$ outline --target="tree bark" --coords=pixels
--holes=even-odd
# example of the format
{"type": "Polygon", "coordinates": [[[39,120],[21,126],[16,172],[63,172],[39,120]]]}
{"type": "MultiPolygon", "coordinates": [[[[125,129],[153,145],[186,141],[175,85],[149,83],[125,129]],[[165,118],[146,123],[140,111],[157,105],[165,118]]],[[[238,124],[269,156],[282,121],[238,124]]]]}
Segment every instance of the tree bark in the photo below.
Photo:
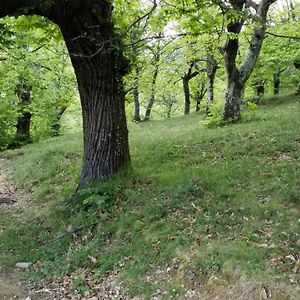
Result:
{"type": "Polygon", "coordinates": [[[189,83],[189,79],[187,78],[183,78],[183,87],[185,99],[185,105],[184,114],[186,115],[190,114],[190,94],[189,83]]]}
{"type": "MultiPolygon", "coordinates": [[[[87,16],[81,16],[76,21],[75,25],[62,19],[60,26],[70,53],[71,53],[71,59],[75,72],[77,78],[83,111],[83,122],[84,144],[83,166],[80,181],[79,188],[83,187],[92,182],[104,180],[112,176],[117,172],[129,164],[130,159],[129,157],[128,134],[125,113],[125,101],[122,78],[122,55],[116,52],[116,38],[109,15],[102,15],[100,9],[97,18],[98,22],[94,29],[86,25],[91,15],[87,12],[87,16]],[[77,38],[86,31],[89,32],[91,39],[84,37],[77,38]],[[92,40],[96,37],[96,43],[92,40]],[[77,30],[74,33],[74,26],[77,30]]],[[[108,11],[110,9],[103,7],[108,11]]]]}
{"type": "Polygon", "coordinates": [[[240,117],[240,106],[242,93],[243,89],[241,84],[238,79],[235,79],[230,77],[228,80],[227,85],[227,89],[225,95],[225,104],[223,114],[223,120],[229,120],[233,121],[239,119],[240,117]]]}
{"type": "Polygon", "coordinates": [[[203,99],[207,91],[207,89],[205,83],[201,85],[201,89],[196,93],[196,112],[200,112],[200,108],[201,102],[203,99]]]}
{"type": "Polygon", "coordinates": [[[84,150],[83,157],[83,164],[80,181],[78,188],[80,189],[92,182],[101,181],[111,177],[117,172],[129,165],[130,160],[128,142],[128,134],[125,113],[124,97],[122,77],[126,71],[124,60],[118,42],[118,38],[115,34],[111,18],[112,6],[110,2],[105,0],[88,0],[84,1],[74,0],[67,1],[63,0],[44,1],[40,0],[0,0],[0,17],[13,13],[38,14],[48,18],[57,24],[60,28],[66,43],[76,75],[81,100],[83,120],[84,150]]]}
{"type": "Polygon", "coordinates": [[[280,74],[282,73],[278,72],[275,72],[273,75],[273,89],[274,95],[278,95],[279,94],[280,86],[280,74]]]}
{"type": "Polygon", "coordinates": [[[190,107],[191,103],[190,98],[190,93],[189,82],[192,78],[196,77],[199,73],[198,71],[193,72],[193,67],[194,69],[195,62],[192,62],[189,67],[188,72],[183,75],[185,76],[182,77],[184,96],[185,100],[185,104],[184,115],[186,115],[190,114],[190,107]]]}
{"type": "Polygon", "coordinates": [[[19,145],[19,146],[31,143],[31,138],[30,129],[32,114],[29,112],[23,112],[21,116],[18,117],[16,128],[17,129],[14,143],[19,145]]]}
{"type": "Polygon", "coordinates": [[[140,122],[141,121],[140,112],[139,92],[139,71],[137,67],[135,69],[135,75],[136,75],[134,79],[133,93],[134,99],[134,114],[133,121],[138,122],[140,122]]]}
{"type": "Polygon", "coordinates": [[[206,115],[210,114],[209,113],[209,109],[210,105],[214,102],[214,83],[217,70],[218,67],[217,62],[214,57],[213,55],[208,55],[207,60],[207,66],[206,70],[207,78],[207,94],[208,92],[207,98],[206,115]]]}
{"type": "Polygon", "coordinates": [[[66,111],[67,107],[61,107],[57,113],[57,115],[55,117],[51,126],[51,136],[55,137],[60,135],[61,126],[60,123],[61,118],[65,111],[66,111]]]}
{"type": "Polygon", "coordinates": [[[144,121],[146,121],[150,120],[150,117],[153,106],[155,102],[156,88],[156,84],[158,76],[159,70],[159,64],[161,56],[160,51],[161,51],[160,46],[161,45],[158,45],[156,51],[157,49],[157,53],[154,54],[154,57],[155,67],[152,79],[151,90],[151,94],[146,110],[144,121]]]}
{"type": "Polygon", "coordinates": [[[255,86],[257,96],[260,98],[263,94],[264,96],[265,90],[264,81],[259,81],[255,86]]]}
{"type": "Polygon", "coordinates": [[[32,88],[23,82],[19,84],[16,88],[16,93],[18,96],[20,101],[18,109],[19,113],[16,126],[16,133],[14,141],[11,145],[15,145],[15,149],[21,146],[32,142],[30,130],[32,114],[28,108],[28,106],[32,103],[32,99],[31,92],[32,88]]]}
{"type": "MultiPolygon", "coordinates": [[[[243,92],[245,88],[245,84],[249,78],[256,64],[261,48],[265,36],[267,19],[267,15],[270,5],[277,0],[262,0],[257,6],[253,4],[259,18],[258,24],[255,24],[253,30],[249,48],[242,63],[239,68],[236,65],[236,60],[239,47],[238,35],[241,31],[243,24],[243,20],[241,19],[234,21],[227,26],[228,34],[227,40],[224,49],[223,54],[227,75],[227,90],[225,94],[225,102],[223,114],[223,120],[236,120],[240,118],[240,109],[241,97],[243,96],[243,92]]],[[[242,12],[246,3],[249,4],[249,1],[243,0],[240,1],[236,0],[230,0],[231,5],[238,13],[242,12]]]]}

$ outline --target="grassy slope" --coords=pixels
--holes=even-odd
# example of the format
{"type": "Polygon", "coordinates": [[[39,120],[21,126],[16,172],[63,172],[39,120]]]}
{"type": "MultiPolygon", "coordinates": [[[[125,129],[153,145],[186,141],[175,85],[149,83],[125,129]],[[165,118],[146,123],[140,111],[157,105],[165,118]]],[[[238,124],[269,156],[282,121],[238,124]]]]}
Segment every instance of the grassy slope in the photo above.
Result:
{"type": "Polygon", "coordinates": [[[81,148],[81,137],[76,135],[51,139],[35,145],[30,145],[16,152],[7,152],[6,156],[12,158],[10,165],[16,181],[32,191],[35,198],[45,206],[32,216],[30,212],[7,227],[1,237],[0,250],[4,255],[0,259],[11,262],[22,259],[41,262],[39,269],[28,273],[32,279],[62,275],[81,267],[91,267],[99,277],[110,269],[122,266],[120,276],[126,283],[132,295],[150,295],[163,284],[168,292],[166,298],[185,292],[191,276],[202,282],[213,275],[240,273],[263,278],[264,280],[297,281],[297,275],[293,273],[294,263],[285,257],[291,255],[296,258],[299,252],[300,234],[299,206],[300,196],[299,162],[300,154],[300,109],[299,98],[284,97],[262,105],[260,120],[214,129],[204,129],[199,126],[199,116],[194,116],[162,121],[151,122],[133,125],[130,129],[132,161],[134,173],[130,178],[117,178],[113,181],[96,187],[77,198],[77,202],[87,199],[92,206],[80,211],[76,207],[64,205],[64,199],[70,198],[75,187],[80,166],[81,148]],[[156,282],[148,279],[160,268],[171,268],[172,282],[156,282]],[[84,229],[76,236],[66,233],[66,228],[77,228],[97,222],[96,226],[84,229]],[[93,256],[97,261],[96,266],[88,257],[93,256]],[[70,245],[72,239],[77,241],[76,247],[70,245]],[[50,240],[49,244],[42,246],[44,240],[50,240]],[[52,240],[62,235],[64,239],[52,240]]]}

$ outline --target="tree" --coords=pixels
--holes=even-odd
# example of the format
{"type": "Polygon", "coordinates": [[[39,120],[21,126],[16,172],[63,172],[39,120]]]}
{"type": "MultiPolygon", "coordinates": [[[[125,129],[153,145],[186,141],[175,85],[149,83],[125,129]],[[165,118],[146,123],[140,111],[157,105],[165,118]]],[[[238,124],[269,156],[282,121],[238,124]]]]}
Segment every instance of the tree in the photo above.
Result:
{"type": "Polygon", "coordinates": [[[261,0],[258,6],[253,1],[239,0],[229,0],[233,10],[233,21],[230,22],[227,27],[227,39],[223,50],[223,54],[227,76],[227,89],[225,95],[225,104],[223,114],[223,120],[236,120],[240,118],[240,106],[241,100],[245,87],[245,85],[251,74],[256,64],[264,38],[266,34],[267,19],[267,15],[270,5],[277,0],[261,0]],[[237,57],[239,49],[239,34],[241,33],[245,20],[241,15],[244,11],[246,3],[254,8],[256,12],[256,19],[254,23],[254,28],[252,33],[249,47],[244,59],[239,67],[237,65],[237,57]]]}
{"type": "Polygon", "coordinates": [[[199,71],[193,71],[193,69],[195,66],[195,62],[191,62],[189,66],[188,70],[182,77],[183,87],[185,99],[185,103],[184,114],[186,115],[190,114],[190,103],[191,105],[190,96],[190,90],[189,83],[192,78],[196,77],[199,73],[199,71]]]}
{"type": "Polygon", "coordinates": [[[58,25],[62,33],[68,49],[77,79],[81,101],[83,116],[84,147],[83,164],[79,188],[83,188],[90,182],[103,180],[110,177],[123,168],[129,165],[130,159],[128,141],[128,133],[125,114],[122,76],[126,73],[127,69],[121,50],[120,42],[113,27],[112,18],[112,4],[105,0],[88,0],[84,1],[74,0],[69,1],[59,0],[48,1],[34,0],[0,0],[0,17],[16,14],[39,15],[46,17],[58,25]]]}
{"type": "MultiPolygon", "coordinates": [[[[147,105],[145,116],[144,120],[146,121],[150,119],[151,112],[154,104],[155,103],[156,89],[156,85],[159,72],[159,66],[161,58],[161,54],[162,48],[160,44],[159,38],[155,46],[150,48],[151,52],[153,56],[153,62],[154,68],[152,76],[151,85],[151,91],[150,98],[147,105]]],[[[159,37],[161,34],[160,32],[159,37]]]]}

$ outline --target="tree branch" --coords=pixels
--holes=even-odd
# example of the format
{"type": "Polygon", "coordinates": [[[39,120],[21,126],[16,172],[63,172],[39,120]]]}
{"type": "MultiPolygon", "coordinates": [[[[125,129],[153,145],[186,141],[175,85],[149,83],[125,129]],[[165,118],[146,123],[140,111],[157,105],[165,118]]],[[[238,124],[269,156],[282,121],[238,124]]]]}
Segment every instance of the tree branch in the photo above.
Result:
{"type": "Polygon", "coordinates": [[[20,15],[18,14],[26,15],[30,15],[35,14],[39,15],[46,16],[49,11],[50,6],[49,1],[41,0],[0,0],[0,18],[10,15],[20,15]]]}

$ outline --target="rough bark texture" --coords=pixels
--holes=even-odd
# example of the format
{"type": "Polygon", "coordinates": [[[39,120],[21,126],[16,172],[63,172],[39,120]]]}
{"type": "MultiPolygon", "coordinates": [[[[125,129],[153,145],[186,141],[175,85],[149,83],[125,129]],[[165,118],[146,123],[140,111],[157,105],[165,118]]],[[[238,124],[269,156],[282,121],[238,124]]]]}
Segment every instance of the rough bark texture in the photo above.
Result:
{"type": "MultiPolygon", "coordinates": [[[[241,31],[243,24],[243,20],[241,19],[234,21],[227,26],[228,36],[223,53],[227,75],[227,90],[225,94],[225,104],[223,114],[223,120],[236,120],[240,118],[240,104],[242,95],[245,88],[245,84],[249,78],[256,64],[261,48],[265,36],[267,19],[267,15],[270,5],[277,0],[261,0],[258,6],[252,5],[256,10],[259,21],[254,26],[249,48],[242,63],[239,68],[236,65],[236,60],[239,47],[238,35],[241,31]]],[[[237,0],[230,0],[232,7],[239,13],[241,13],[246,3],[249,5],[249,1],[237,0]]]]}
{"type": "Polygon", "coordinates": [[[100,181],[110,177],[130,163],[127,126],[125,116],[122,76],[126,71],[122,56],[119,52],[118,40],[114,32],[113,25],[111,20],[112,6],[107,0],[88,0],[84,1],[74,0],[67,1],[63,0],[44,1],[34,0],[0,0],[0,17],[13,13],[34,14],[42,15],[50,19],[60,27],[66,43],[77,78],[83,114],[84,151],[83,164],[79,188],[86,186],[89,182],[100,181]]]}

